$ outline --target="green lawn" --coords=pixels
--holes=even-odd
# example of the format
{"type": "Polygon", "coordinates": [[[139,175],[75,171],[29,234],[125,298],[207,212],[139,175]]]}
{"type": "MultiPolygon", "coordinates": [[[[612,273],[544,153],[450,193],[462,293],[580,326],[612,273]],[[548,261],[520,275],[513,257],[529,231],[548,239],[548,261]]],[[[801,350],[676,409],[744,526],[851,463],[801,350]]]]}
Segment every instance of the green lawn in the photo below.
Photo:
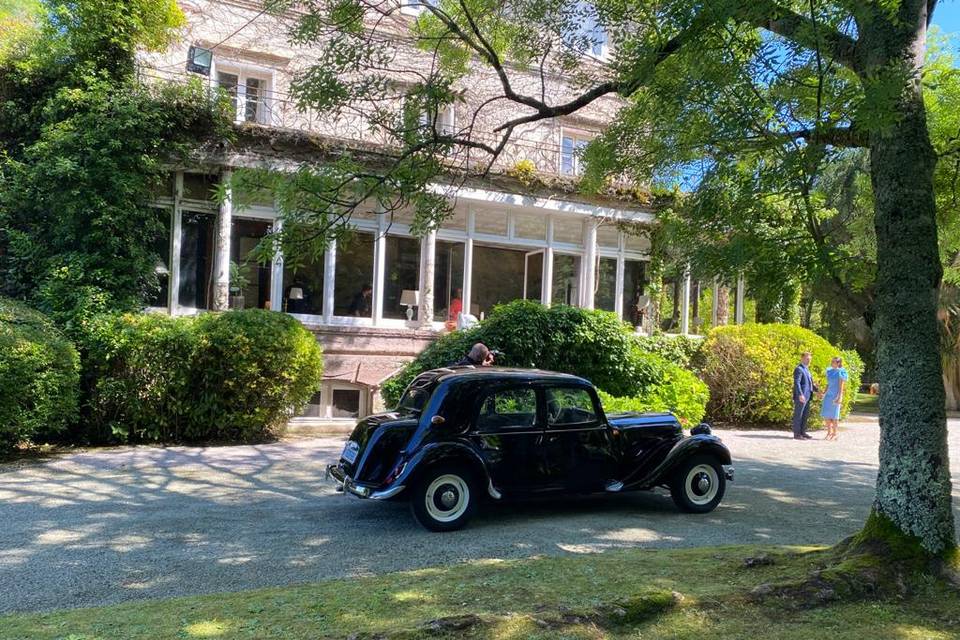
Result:
{"type": "Polygon", "coordinates": [[[854,403],[853,411],[863,413],[869,413],[874,414],[878,413],[878,395],[874,395],[862,393],[857,393],[854,403]]]}
{"type": "Polygon", "coordinates": [[[856,638],[943,639],[960,637],[960,595],[936,584],[922,585],[917,593],[904,599],[840,604],[800,611],[780,603],[756,604],[744,596],[759,583],[804,577],[824,560],[823,552],[810,548],[723,547],[682,550],[636,550],[511,561],[481,561],[461,565],[349,580],[334,580],[303,586],[134,603],[117,606],[0,618],[0,638],[82,640],[107,639],[280,638],[289,639],[358,637],[368,640],[382,634],[391,640],[418,638],[485,638],[490,640],[664,638],[754,638],[847,640],[856,638]],[[474,624],[461,631],[430,630],[430,620],[475,613],[474,624]],[[637,600],[637,596],[663,595],[674,605],[645,612],[642,606],[657,599],[637,600]],[[744,558],[768,552],[775,564],[747,569],[744,558]],[[670,591],[682,593],[682,599],[670,598],[670,591]],[[637,618],[624,623],[624,612],[637,618]],[[631,605],[621,601],[633,596],[631,605]]]}

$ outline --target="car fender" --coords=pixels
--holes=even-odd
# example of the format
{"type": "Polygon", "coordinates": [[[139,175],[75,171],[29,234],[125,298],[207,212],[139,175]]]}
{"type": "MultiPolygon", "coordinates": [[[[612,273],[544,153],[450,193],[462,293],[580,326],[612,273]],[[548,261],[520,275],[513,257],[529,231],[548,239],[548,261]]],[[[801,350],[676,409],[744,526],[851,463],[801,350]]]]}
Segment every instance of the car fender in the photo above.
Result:
{"type": "Polygon", "coordinates": [[[466,463],[477,476],[478,480],[482,483],[488,494],[495,498],[499,499],[500,495],[492,483],[491,477],[481,456],[471,447],[464,443],[456,442],[437,442],[428,444],[419,449],[405,464],[402,470],[392,484],[408,486],[414,482],[417,474],[432,465],[449,461],[461,461],[466,463]]]}
{"type": "Polygon", "coordinates": [[[706,453],[715,456],[722,465],[732,465],[732,460],[729,450],[717,436],[702,434],[687,437],[677,442],[664,459],[654,468],[645,473],[641,470],[637,470],[637,476],[624,483],[629,488],[646,488],[662,484],[678,466],[695,455],[706,453]]]}

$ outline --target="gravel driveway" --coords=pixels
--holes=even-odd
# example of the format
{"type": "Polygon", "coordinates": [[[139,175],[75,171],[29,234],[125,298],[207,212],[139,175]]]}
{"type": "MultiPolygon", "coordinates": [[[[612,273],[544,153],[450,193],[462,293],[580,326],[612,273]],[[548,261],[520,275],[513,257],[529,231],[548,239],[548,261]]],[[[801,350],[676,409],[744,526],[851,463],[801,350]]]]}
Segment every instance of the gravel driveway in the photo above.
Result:
{"type": "MultiPolygon", "coordinates": [[[[753,543],[831,543],[855,531],[864,520],[872,498],[877,456],[876,424],[848,424],[838,442],[795,442],[784,433],[765,431],[721,431],[734,454],[737,476],[720,508],[706,517],[679,514],[665,493],[594,497],[500,506],[480,514],[465,531],[431,535],[414,523],[406,504],[374,503],[338,494],[322,481],[324,465],[338,457],[343,438],[294,439],[270,445],[209,448],[125,448],[67,455],[40,462],[0,465],[0,613],[100,605],[128,600],[236,590],[398,570],[485,558],[513,558],[544,554],[589,553],[624,547],[666,547],[753,543]]],[[[960,513],[960,421],[950,421],[955,507],[960,513]]]]}

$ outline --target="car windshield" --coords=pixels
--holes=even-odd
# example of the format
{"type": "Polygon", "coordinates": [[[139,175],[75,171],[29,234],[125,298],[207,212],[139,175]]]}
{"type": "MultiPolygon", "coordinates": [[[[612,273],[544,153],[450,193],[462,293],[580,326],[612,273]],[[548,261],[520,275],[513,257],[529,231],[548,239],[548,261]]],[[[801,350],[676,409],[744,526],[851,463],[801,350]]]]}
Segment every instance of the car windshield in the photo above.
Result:
{"type": "Polygon", "coordinates": [[[420,388],[408,388],[402,397],[397,408],[398,413],[418,413],[422,411],[430,395],[427,390],[420,388]]]}

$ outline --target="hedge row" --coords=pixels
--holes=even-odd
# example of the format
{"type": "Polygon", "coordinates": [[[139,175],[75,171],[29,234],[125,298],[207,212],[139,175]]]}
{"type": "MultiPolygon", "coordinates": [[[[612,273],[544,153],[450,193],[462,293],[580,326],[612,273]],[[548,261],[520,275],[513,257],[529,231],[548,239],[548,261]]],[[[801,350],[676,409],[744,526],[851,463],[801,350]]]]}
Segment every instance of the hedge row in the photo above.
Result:
{"type": "Polygon", "coordinates": [[[79,357],[73,345],[45,316],[19,303],[0,297],[0,453],[8,451],[21,442],[50,436],[64,430],[76,417],[78,408],[79,380],[79,357]]]}

